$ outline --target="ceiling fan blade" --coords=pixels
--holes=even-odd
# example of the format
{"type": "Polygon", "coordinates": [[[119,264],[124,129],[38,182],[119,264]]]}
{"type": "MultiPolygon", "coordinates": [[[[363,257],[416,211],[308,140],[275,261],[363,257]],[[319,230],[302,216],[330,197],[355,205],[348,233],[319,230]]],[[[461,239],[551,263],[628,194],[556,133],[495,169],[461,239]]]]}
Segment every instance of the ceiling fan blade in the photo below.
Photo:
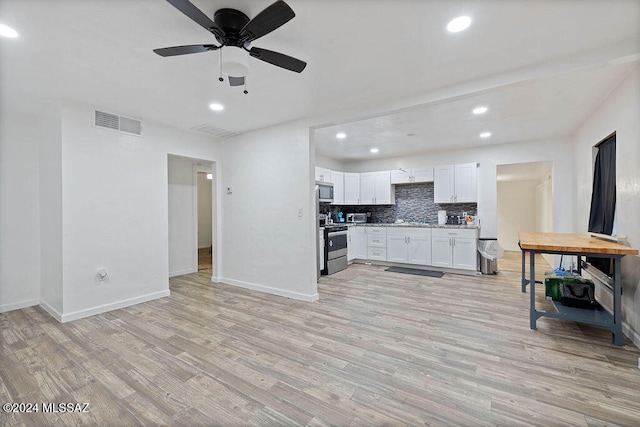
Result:
{"type": "Polygon", "coordinates": [[[267,7],[246,24],[240,32],[242,40],[250,42],[259,38],[269,33],[278,28],[293,18],[295,15],[294,11],[283,1],[279,0],[267,7]]]}
{"type": "Polygon", "coordinates": [[[216,25],[212,19],[211,19],[189,1],[187,0],[166,0],[172,5],[192,20],[210,32],[220,35],[224,35],[224,31],[216,25]]]}
{"type": "Polygon", "coordinates": [[[280,53],[256,47],[252,47],[249,51],[250,56],[285,69],[299,73],[303,71],[307,64],[303,61],[280,53]]]}
{"type": "Polygon", "coordinates": [[[243,86],[245,83],[245,78],[244,76],[240,77],[228,76],[228,81],[229,79],[230,86],[243,86]]]}
{"type": "Polygon", "coordinates": [[[188,45],[184,46],[179,46],[163,48],[155,49],[153,51],[160,56],[167,57],[188,54],[205,52],[219,49],[219,47],[214,45],[188,45]]]}

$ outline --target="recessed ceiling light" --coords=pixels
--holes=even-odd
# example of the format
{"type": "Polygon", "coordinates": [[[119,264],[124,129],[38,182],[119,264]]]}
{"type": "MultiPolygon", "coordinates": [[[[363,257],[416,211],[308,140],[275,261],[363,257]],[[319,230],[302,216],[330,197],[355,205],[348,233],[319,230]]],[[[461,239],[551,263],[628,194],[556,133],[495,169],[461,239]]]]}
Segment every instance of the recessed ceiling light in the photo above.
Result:
{"type": "Polygon", "coordinates": [[[346,134],[342,132],[340,132],[336,134],[336,138],[341,139],[342,139],[346,138],[346,134]]]}
{"type": "Polygon", "coordinates": [[[471,18],[467,16],[460,16],[450,21],[447,26],[447,30],[450,32],[459,32],[464,30],[468,28],[471,22],[471,18]]]}
{"type": "Polygon", "coordinates": [[[377,148],[371,148],[370,151],[370,153],[378,153],[379,151],[379,149],[377,148]]]}
{"type": "Polygon", "coordinates": [[[488,111],[488,108],[485,106],[481,106],[479,107],[475,107],[477,108],[473,109],[473,114],[482,114],[488,111]]]}
{"type": "Polygon", "coordinates": [[[2,24],[0,24],[0,36],[11,38],[14,38],[18,37],[18,33],[12,28],[2,24]]]}
{"type": "Polygon", "coordinates": [[[489,138],[491,136],[491,132],[483,132],[478,135],[482,138],[489,138]]]}
{"type": "Polygon", "coordinates": [[[224,106],[222,104],[218,103],[211,103],[209,106],[210,109],[214,111],[220,111],[224,110],[224,106]]]}

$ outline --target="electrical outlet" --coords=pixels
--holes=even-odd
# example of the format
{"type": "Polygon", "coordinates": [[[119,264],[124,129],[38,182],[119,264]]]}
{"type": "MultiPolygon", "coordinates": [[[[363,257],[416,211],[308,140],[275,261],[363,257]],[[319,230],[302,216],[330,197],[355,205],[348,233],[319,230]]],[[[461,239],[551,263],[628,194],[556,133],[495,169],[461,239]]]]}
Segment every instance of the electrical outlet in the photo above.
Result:
{"type": "Polygon", "coordinates": [[[303,217],[303,209],[301,208],[299,209],[298,210],[298,217],[303,217]]]}

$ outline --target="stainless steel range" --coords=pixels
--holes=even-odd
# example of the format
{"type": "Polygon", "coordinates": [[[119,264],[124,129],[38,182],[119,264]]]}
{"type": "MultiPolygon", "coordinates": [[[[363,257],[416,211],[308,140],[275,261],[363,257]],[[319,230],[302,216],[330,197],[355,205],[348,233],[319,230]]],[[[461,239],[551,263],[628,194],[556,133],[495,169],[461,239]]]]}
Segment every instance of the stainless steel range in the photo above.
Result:
{"type": "Polygon", "coordinates": [[[345,225],[333,225],[326,224],[324,232],[325,242],[324,249],[325,267],[321,274],[329,275],[347,268],[348,263],[347,258],[348,227],[345,225]]]}

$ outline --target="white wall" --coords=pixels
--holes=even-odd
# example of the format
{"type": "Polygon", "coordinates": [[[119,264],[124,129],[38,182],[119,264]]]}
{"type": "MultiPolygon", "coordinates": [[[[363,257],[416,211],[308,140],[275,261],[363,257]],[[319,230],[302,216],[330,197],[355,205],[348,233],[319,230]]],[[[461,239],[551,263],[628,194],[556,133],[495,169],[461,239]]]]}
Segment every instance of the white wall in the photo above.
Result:
{"type": "Polygon", "coordinates": [[[315,156],[310,151],[308,124],[296,122],[245,134],[226,141],[223,145],[224,154],[220,169],[221,185],[223,189],[221,214],[223,218],[221,272],[220,280],[231,284],[304,300],[318,299],[316,277],[315,252],[315,213],[312,209],[312,186],[314,178],[310,163],[315,162],[315,156]],[[232,194],[227,194],[226,187],[231,187],[232,194]],[[298,216],[298,210],[302,208],[302,217],[298,216]]]}
{"type": "MultiPolygon", "coordinates": [[[[62,317],[64,303],[63,292],[63,245],[62,172],[63,168],[62,145],[62,111],[59,105],[48,107],[44,112],[41,119],[39,151],[39,205],[40,227],[40,295],[41,305],[59,321],[62,317]]],[[[29,264],[19,264],[16,268],[30,268],[29,264]]]]}
{"type": "Polygon", "coordinates": [[[39,304],[40,298],[40,226],[38,145],[40,137],[39,128],[33,125],[39,118],[3,111],[0,115],[0,312],[39,304]]]}
{"type": "Polygon", "coordinates": [[[497,237],[497,165],[528,162],[552,161],[553,189],[554,200],[553,207],[554,232],[567,232],[571,230],[571,214],[567,212],[566,206],[571,203],[572,155],[570,138],[555,138],[553,139],[521,142],[447,151],[430,152],[420,155],[402,158],[381,159],[363,162],[351,162],[345,164],[345,171],[361,172],[425,166],[475,162],[479,163],[478,174],[478,215],[481,221],[481,237],[497,237]]]}
{"type": "Polygon", "coordinates": [[[143,138],[137,137],[94,127],[92,123],[92,109],[85,106],[66,105],[63,111],[63,208],[64,321],[167,295],[169,270],[168,261],[168,153],[195,154],[200,158],[214,160],[217,144],[212,138],[177,131],[143,121],[143,138]],[[105,267],[109,274],[108,284],[96,281],[96,272],[105,267]]]}
{"type": "MultiPolygon", "coordinates": [[[[592,147],[611,133],[616,130],[616,175],[618,234],[627,237],[630,245],[636,249],[640,249],[640,222],[637,217],[640,210],[640,66],[637,66],[585,121],[573,136],[573,161],[575,166],[573,174],[573,191],[575,195],[573,207],[573,232],[583,233],[587,232],[592,188],[592,147]]],[[[633,338],[636,345],[640,346],[640,256],[625,256],[622,263],[622,307],[625,332],[633,338]]]]}
{"type": "Polygon", "coordinates": [[[344,162],[324,156],[317,154],[315,156],[315,166],[320,167],[326,168],[332,170],[343,171],[345,166],[344,162]]]}
{"type": "Polygon", "coordinates": [[[535,231],[536,223],[535,190],[538,184],[536,181],[515,181],[511,182],[497,182],[497,209],[498,243],[506,250],[519,251],[518,240],[519,242],[518,233],[522,231],[535,231]]]}
{"type": "Polygon", "coordinates": [[[198,222],[198,248],[209,248],[212,244],[212,180],[207,179],[207,174],[204,172],[197,172],[197,188],[198,222]]]}

